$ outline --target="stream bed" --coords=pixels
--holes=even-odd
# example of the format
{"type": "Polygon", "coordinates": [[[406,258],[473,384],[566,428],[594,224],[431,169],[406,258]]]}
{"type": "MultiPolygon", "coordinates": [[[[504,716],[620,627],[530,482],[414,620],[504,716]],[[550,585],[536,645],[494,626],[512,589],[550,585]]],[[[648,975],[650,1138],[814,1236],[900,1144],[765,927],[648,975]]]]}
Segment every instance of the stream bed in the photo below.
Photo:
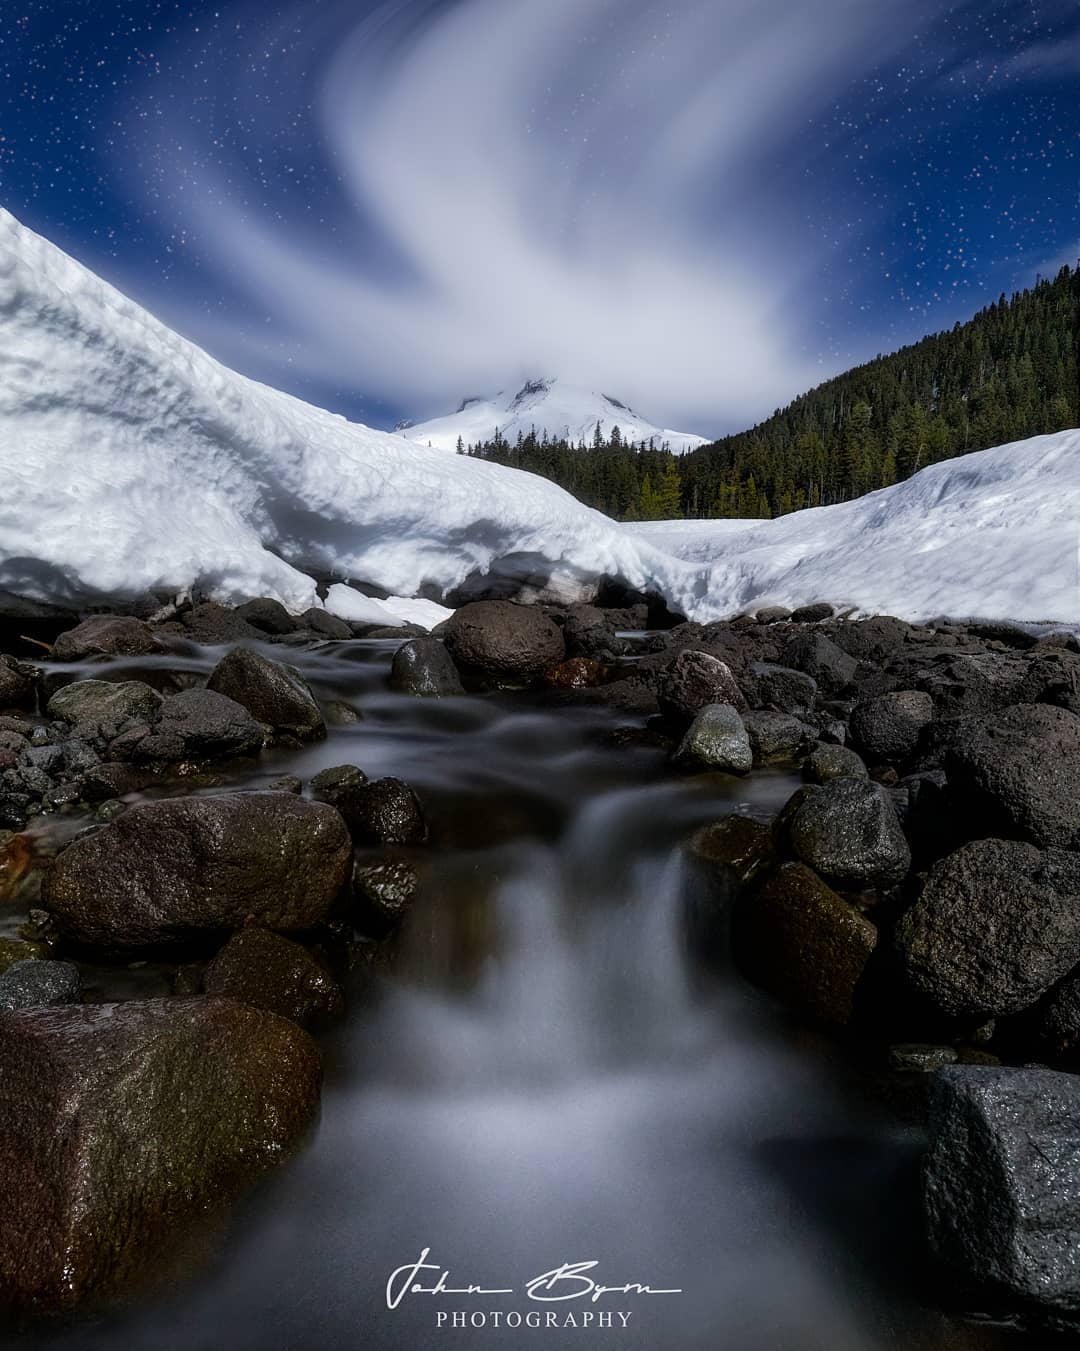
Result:
{"type": "MultiPolygon", "coordinates": [[[[686,919],[705,883],[679,846],[695,828],[733,812],[773,816],[800,782],[792,771],[762,770],[745,779],[673,776],[662,750],[611,736],[635,720],[603,709],[555,708],[524,694],[421,701],[386,691],[392,643],[359,641],[288,653],[323,700],[340,704],[328,740],[298,751],[269,751],[249,774],[223,773],[191,790],[250,787],[344,763],[409,782],[430,816],[432,842],[405,855],[421,864],[422,892],[404,927],[371,965],[354,968],[347,1017],[323,1039],[327,1071],[320,1126],[306,1150],[240,1209],[223,1241],[209,1245],[202,1264],[136,1307],[90,1320],[11,1336],[11,1345],[87,1351],[353,1351],[418,1351],[430,1347],[618,1346],[633,1351],[928,1351],[1020,1345],[1028,1340],[1003,1328],[944,1315],[917,1228],[919,1127],[871,1094],[834,1046],[797,1025],[721,961],[706,969],[688,948],[686,919]],[[409,1270],[423,1260],[416,1282],[497,1293],[410,1293],[409,1270]],[[588,1282],[665,1291],[613,1290],[591,1298],[588,1282]],[[596,1263],[553,1278],[563,1264],[596,1263]]],[[[166,974],[155,968],[86,972],[90,999],[165,993],[166,974]]],[[[206,673],[222,650],[192,648],[180,655],[113,662],[109,675],[146,677],[149,669],[206,673]]],[[[37,829],[40,849],[58,844],[86,819],[58,816],[37,829]]]]}

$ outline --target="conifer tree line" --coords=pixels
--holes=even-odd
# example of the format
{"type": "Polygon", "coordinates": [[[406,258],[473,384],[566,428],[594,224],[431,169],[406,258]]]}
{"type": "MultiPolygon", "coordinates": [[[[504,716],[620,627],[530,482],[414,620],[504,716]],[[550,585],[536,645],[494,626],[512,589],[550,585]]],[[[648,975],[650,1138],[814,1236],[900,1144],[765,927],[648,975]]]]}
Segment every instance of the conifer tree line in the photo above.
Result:
{"type": "Polygon", "coordinates": [[[771,517],[808,507],[844,501],[905,479],[931,463],[1001,444],[1080,425],[1080,379],[1077,356],[1080,319],[1080,265],[985,308],[971,320],[828,380],[747,432],[732,435],[677,458],[668,446],[625,441],[616,426],[605,440],[598,426],[591,442],[573,444],[533,433],[509,442],[499,435],[478,446],[457,445],[459,452],[528,470],[558,483],[587,504],[623,520],[720,517],[771,517]]]}

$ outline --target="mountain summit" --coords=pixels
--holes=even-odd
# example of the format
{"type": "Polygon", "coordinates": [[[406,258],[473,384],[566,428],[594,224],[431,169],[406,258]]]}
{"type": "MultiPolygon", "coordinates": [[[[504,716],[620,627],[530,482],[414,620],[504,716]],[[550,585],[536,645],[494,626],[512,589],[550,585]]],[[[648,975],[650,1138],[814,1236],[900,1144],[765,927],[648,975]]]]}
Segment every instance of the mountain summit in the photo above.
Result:
{"type": "Polygon", "coordinates": [[[503,391],[492,397],[466,397],[455,413],[416,424],[403,422],[394,429],[410,440],[444,450],[455,451],[459,437],[466,447],[491,440],[497,431],[510,442],[533,431],[539,436],[591,444],[598,424],[606,440],[617,425],[624,441],[653,442],[658,449],[666,442],[675,453],[682,454],[708,442],[708,437],[661,428],[639,415],[625,403],[609,395],[577,387],[557,378],[531,379],[513,394],[503,391]]]}

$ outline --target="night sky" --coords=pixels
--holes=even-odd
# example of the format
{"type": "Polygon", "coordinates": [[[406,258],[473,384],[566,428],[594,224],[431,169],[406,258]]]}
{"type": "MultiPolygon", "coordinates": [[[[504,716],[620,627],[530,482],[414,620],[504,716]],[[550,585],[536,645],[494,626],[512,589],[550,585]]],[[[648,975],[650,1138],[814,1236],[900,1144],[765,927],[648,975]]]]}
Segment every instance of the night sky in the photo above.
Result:
{"type": "Polygon", "coordinates": [[[398,0],[278,4],[4,0],[0,25],[0,203],[175,326],[242,371],[377,426],[430,415],[530,374],[557,374],[626,399],[656,421],[713,434],[739,428],[834,371],[964,318],[998,295],[1076,260],[1080,246],[1080,13],[1073,0],[959,4],[862,0],[398,0]]]}

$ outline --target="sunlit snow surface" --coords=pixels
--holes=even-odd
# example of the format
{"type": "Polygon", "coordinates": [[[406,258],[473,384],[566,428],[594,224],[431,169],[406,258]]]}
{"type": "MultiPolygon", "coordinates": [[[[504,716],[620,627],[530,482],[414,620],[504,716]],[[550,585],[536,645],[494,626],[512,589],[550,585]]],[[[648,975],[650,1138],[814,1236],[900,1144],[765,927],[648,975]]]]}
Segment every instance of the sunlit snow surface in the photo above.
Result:
{"type": "MultiPolygon", "coordinates": [[[[931,467],[905,483],[853,502],[765,522],[710,522],[621,527],[543,479],[368,429],[231,372],[0,209],[0,590],[38,600],[82,605],[124,603],[194,591],[227,602],[270,595],[297,612],[317,602],[315,576],[369,582],[395,598],[447,592],[473,576],[492,573],[568,599],[584,598],[602,575],[663,594],[673,608],[703,622],[767,603],[794,605],[814,601],[916,619],[943,615],[1073,622],[1080,620],[1077,523],[1080,518],[1080,433],[1068,432],[994,449],[931,467]]],[[[339,611],[359,604],[336,589],[329,606],[339,611]]],[[[393,600],[380,604],[391,616],[418,618],[393,600]]]]}

